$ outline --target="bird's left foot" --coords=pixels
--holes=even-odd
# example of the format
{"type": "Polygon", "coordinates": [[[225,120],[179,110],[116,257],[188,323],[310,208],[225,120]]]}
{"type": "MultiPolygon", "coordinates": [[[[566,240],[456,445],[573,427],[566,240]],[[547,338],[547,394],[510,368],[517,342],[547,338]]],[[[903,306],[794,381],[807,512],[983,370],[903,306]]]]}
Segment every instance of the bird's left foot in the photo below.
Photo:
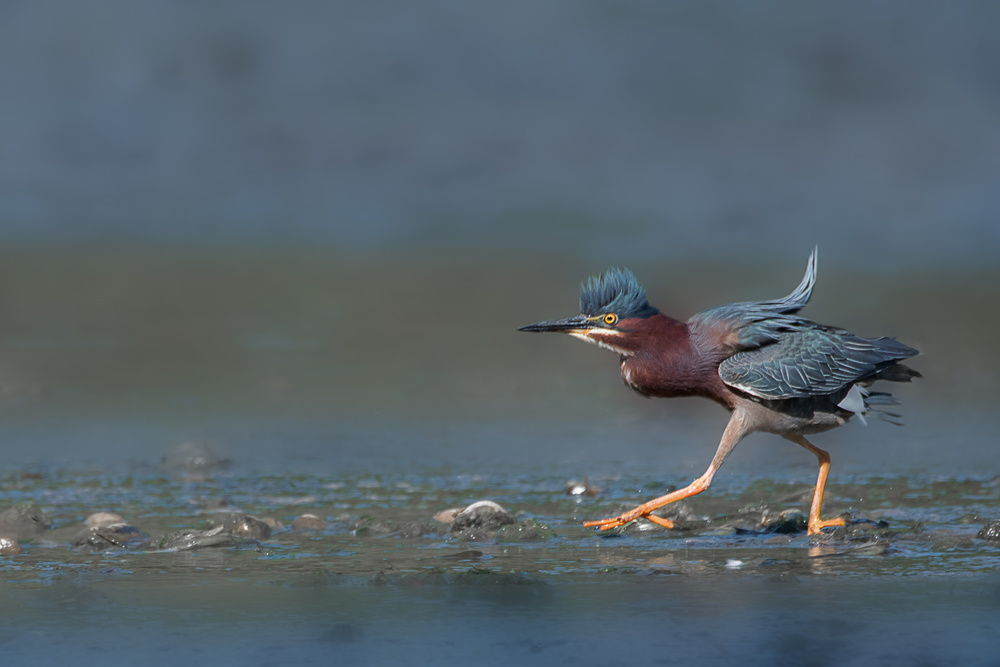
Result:
{"type": "Polygon", "coordinates": [[[641,517],[666,528],[673,528],[674,524],[671,520],[653,515],[644,510],[640,507],[616,517],[594,521],[589,521],[582,523],[586,527],[598,527],[601,532],[625,525],[641,517]]]}
{"type": "Polygon", "coordinates": [[[844,518],[837,518],[823,521],[817,519],[809,522],[807,532],[808,535],[819,534],[824,527],[842,527],[846,525],[844,518]]]}

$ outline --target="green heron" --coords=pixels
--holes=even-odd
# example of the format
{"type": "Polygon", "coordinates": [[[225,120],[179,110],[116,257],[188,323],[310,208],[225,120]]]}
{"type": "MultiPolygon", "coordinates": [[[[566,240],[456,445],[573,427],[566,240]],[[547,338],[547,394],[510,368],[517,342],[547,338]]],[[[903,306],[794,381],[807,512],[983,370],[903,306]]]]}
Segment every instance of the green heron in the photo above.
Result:
{"type": "Polygon", "coordinates": [[[704,474],[685,487],[645,503],[617,517],[584,523],[605,530],[626,524],[641,517],[670,529],[673,521],[650,514],[659,507],[704,492],[731,451],[748,434],[758,431],[775,433],[815,454],[820,464],[808,520],[808,534],[815,534],[825,527],[846,525],[842,518],[821,520],[820,515],[831,456],[807,440],[805,436],[841,426],[856,414],[863,421],[870,408],[897,404],[891,395],[866,389],[875,381],[907,382],[921,374],[899,362],[919,352],[892,338],[861,338],[839,328],[822,325],[795,315],[808,302],[816,279],[816,249],[810,254],[804,278],[792,294],[777,300],[735,303],[704,310],[683,323],[661,313],[648,303],[645,291],[629,270],[613,268],[581,285],[580,315],[522,326],[519,330],[534,332],[562,332],[618,353],[624,384],[645,397],[701,396],[714,400],[732,413],[713,459],[704,474]]]}

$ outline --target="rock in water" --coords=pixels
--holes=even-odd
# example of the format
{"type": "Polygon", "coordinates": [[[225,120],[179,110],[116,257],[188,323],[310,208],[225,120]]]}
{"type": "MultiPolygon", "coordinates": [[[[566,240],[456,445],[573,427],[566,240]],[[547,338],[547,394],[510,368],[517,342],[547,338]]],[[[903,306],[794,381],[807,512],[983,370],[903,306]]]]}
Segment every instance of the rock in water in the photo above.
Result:
{"type": "Polygon", "coordinates": [[[498,542],[516,542],[539,541],[545,540],[554,536],[554,533],[548,525],[537,521],[533,519],[526,519],[516,524],[503,526],[495,533],[495,540],[498,542]]]}
{"type": "Polygon", "coordinates": [[[565,493],[572,496],[595,497],[601,493],[601,489],[589,483],[589,479],[585,477],[584,481],[570,480],[565,483],[565,493]]]}
{"type": "Polygon", "coordinates": [[[255,540],[263,540],[271,537],[271,528],[265,521],[253,516],[236,513],[231,513],[226,515],[215,517],[208,521],[209,529],[221,526],[223,530],[234,535],[255,540]]]}
{"type": "Polygon", "coordinates": [[[996,520],[985,525],[977,534],[978,538],[989,541],[1000,542],[1000,520],[996,520]]]}
{"type": "Polygon", "coordinates": [[[517,524],[514,516],[497,503],[487,500],[482,500],[468,506],[455,516],[449,531],[450,535],[465,540],[482,541],[492,539],[495,533],[504,526],[517,524]]]}
{"type": "Polygon", "coordinates": [[[326,521],[314,514],[307,513],[296,518],[291,525],[292,530],[301,531],[315,531],[324,530],[328,527],[326,521]]]}
{"type": "Polygon", "coordinates": [[[5,537],[0,537],[0,556],[9,556],[21,554],[22,550],[19,544],[13,539],[5,537]]]}
{"type": "Polygon", "coordinates": [[[436,521],[449,524],[453,522],[456,516],[461,512],[463,508],[449,508],[436,513],[433,518],[436,521]]]}
{"type": "Polygon", "coordinates": [[[103,526],[108,526],[118,524],[124,524],[125,520],[118,514],[107,512],[97,512],[89,515],[85,522],[88,528],[97,528],[103,526]]]}
{"type": "Polygon", "coordinates": [[[0,534],[14,540],[30,538],[45,532],[50,528],[50,521],[34,502],[28,502],[8,508],[0,513],[0,534]]]}
{"type": "Polygon", "coordinates": [[[143,548],[148,549],[187,551],[201,548],[238,546],[246,544],[253,544],[254,542],[225,531],[221,525],[209,530],[183,530],[170,534],[158,539],[149,540],[143,544],[143,548]]]}
{"type": "Polygon", "coordinates": [[[399,531],[399,526],[392,521],[384,520],[380,520],[367,516],[363,516],[351,524],[350,529],[352,533],[358,536],[364,536],[373,537],[390,535],[399,531]]]}
{"type": "Polygon", "coordinates": [[[494,531],[505,525],[515,524],[516,520],[514,516],[497,503],[489,500],[483,500],[470,504],[457,515],[452,523],[451,532],[455,532],[472,528],[494,531]]]}
{"type": "Polygon", "coordinates": [[[105,551],[115,549],[126,549],[136,547],[149,538],[137,528],[125,523],[109,524],[86,529],[74,539],[74,545],[84,547],[93,551],[105,551]]]}

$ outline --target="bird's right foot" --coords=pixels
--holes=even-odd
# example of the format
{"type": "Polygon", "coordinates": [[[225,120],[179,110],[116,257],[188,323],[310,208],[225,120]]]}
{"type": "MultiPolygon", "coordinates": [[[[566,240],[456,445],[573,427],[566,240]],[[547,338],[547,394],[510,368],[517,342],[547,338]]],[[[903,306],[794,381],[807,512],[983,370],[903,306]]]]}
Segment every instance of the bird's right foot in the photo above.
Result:
{"type": "Polygon", "coordinates": [[[582,523],[586,527],[598,527],[601,532],[625,525],[639,518],[645,518],[650,521],[668,529],[674,527],[674,523],[668,519],[656,516],[643,511],[641,507],[616,517],[594,521],[589,521],[582,523]]]}
{"type": "Polygon", "coordinates": [[[820,521],[818,518],[814,521],[809,521],[807,531],[807,535],[812,535],[821,533],[822,529],[828,527],[842,527],[846,525],[844,518],[839,518],[820,521]]]}

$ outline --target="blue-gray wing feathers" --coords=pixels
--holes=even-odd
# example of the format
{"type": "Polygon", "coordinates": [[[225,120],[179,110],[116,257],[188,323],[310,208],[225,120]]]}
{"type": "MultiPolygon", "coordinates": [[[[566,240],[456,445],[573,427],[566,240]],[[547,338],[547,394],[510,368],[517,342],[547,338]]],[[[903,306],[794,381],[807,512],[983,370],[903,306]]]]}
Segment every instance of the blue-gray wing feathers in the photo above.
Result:
{"type": "Polygon", "coordinates": [[[750,395],[769,400],[807,397],[833,394],[853,383],[877,377],[879,373],[901,360],[916,355],[917,351],[891,338],[864,339],[842,330],[823,327],[804,320],[797,329],[785,332],[778,341],[755,349],[740,352],[722,361],[719,367],[719,374],[724,383],[750,395]]]}
{"type": "Polygon", "coordinates": [[[891,338],[861,338],[841,329],[821,325],[795,315],[808,301],[816,281],[817,250],[813,249],[804,276],[798,287],[786,297],[775,300],[727,304],[698,313],[688,321],[692,329],[724,339],[732,354],[720,362],[718,373],[725,384],[758,398],[769,400],[812,397],[833,394],[855,383],[881,378],[901,381],[917,375],[914,371],[895,365],[898,361],[916,355],[918,351],[891,338]]]}
{"type": "Polygon", "coordinates": [[[721,327],[732,331],[736,336],[735,349],[753,349],[779,340],[784,329],[802,322],[802,318],[794,317],[795,313],[807,304],[816,281],[817,270],[817,251],[815,248],[810,255],[804,277],[796,289],[784,298],[774,300],[734,303],[715,307],[696,314],[689,320],[689,324],[696,329],[700,327],[714,329],[721,327]]]}

